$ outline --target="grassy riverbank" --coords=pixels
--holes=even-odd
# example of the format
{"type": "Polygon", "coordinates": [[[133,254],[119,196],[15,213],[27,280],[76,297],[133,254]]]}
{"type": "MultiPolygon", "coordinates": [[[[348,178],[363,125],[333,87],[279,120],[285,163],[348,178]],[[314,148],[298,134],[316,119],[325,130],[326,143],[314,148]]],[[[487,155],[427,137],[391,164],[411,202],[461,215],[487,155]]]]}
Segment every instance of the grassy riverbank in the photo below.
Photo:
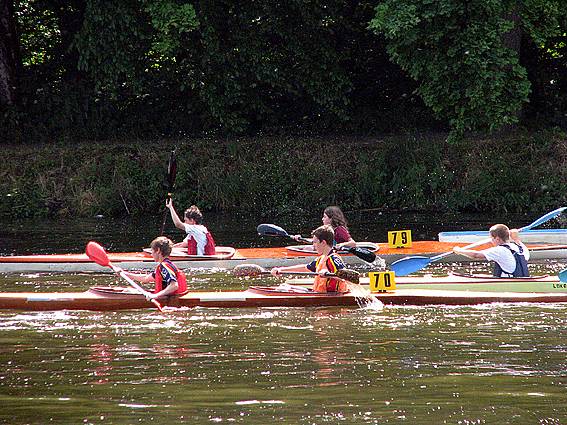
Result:
{"type": "Polygon", "coordinates": [[[178,171],[174,199],[181,209],[194,202],[205,210],[232,211],[264,211],[273,214],[291,214],[298,209],[319,211],[328,204],[338,204],[349,210],[366,208],[463,211],[545,211],[567,203],[567,136],[559,131],[519,132],[496,138],[469,138],[457,144],[447,146],[444,135],[408,135],[377,138],[336,138],[259,137],[253,138],[83,142],[76,144],[2,145],[4,163],[0,171],[0,216],[89,215],[101,214],[115,216],[158,212],[162,207],[166,189],[164,184],[167,161],[171,149],[177,148],[178,171]]]}

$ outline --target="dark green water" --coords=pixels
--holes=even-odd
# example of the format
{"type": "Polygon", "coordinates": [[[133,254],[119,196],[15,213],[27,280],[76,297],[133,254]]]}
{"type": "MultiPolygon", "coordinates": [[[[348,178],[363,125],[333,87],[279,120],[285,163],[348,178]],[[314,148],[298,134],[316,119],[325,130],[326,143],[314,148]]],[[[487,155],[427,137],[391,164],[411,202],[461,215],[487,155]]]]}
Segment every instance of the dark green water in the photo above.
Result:
{"type": "MultiPolygon", "coordinates": [[[[168,310],[164,315],[152,310],[102,313],[86,312],[0,312],[0,423],[13,424],[266,424],[277,422],[296,424],[567,424],[567,305],[517,305],[466,307],[391,307],[380,310],[346,308],[206,309],[168,310]]],[[[55,222],[11,224],[2,228],[2,252],[65,252],[72,246],[81,252],[85,240],[98,239],[117,250],[145,246],[155,233],[156,223],[94,220],[79,225],[55,222]]],[[[118,278],[108,275],[0,275],[2,291],[43,291],[82,290],[94,285],[124,285],[118,278]]],[[[276,242],[259,240],[254,233],[256,220],[225,219],[226,228],[216,232],[222,244],[262,245],[276,242]]],[[[200,272],[192,275],[191,286],[196,289],[245,288],[250,282],[225,273],[200,272]]],[[[387,220],[354,218],[352,234],[378,234],[388,229],[387,220]]],[[[439,228],[418,217],[413,224],[401,223],[397,228],[414,228],[432,238],[439,228]]],[[[533,266],[537,272],[556,271],[567,266],[565,262],[550,262],[533,266]]],[[[517,225],[529,223],[534,217],[523,217],[517,225]]],[[[455,225],[467,229],[468,221],[455,225]]],[[[254,283],[274,283],[266,279],[254,283]]]]}

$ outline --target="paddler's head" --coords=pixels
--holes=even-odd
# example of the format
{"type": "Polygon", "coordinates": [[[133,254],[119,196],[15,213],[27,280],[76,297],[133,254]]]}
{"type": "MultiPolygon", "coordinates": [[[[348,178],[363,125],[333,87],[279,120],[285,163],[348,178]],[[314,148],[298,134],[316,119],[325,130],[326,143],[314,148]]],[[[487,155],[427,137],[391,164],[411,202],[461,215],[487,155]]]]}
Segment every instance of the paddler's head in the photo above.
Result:
{"type": "Polygon", "coordinates": [[[160,236],[153,240],[151,244],[152,256],[156,262],[161,262],[170,255],[173,247],[173,243],[168,237],[160,236]]]}
{"type": "Polygon", "coordinates": [[[332,249],[334,241],[334,233],[333,228],[329,225],[323,225],[312,231],[311,235],[313,238],[313,245],[317,251],[319,255],[328,253],[332,249]]]}
{"type": "Polygon", "coordinates": [[[202,224],[203,218],[202,214],[197,206],[193,205],[185,211],[184,220],[186,224],[202,224]]]}
{"type": "Polygon", "coordinates": [[[491,227],[489,231],[492,240],[491,241],[493,245],[497,246],[501,244],[509,242],[510,238],[510,230],[506,225],[502,224],[496,224],[491,227]]]}

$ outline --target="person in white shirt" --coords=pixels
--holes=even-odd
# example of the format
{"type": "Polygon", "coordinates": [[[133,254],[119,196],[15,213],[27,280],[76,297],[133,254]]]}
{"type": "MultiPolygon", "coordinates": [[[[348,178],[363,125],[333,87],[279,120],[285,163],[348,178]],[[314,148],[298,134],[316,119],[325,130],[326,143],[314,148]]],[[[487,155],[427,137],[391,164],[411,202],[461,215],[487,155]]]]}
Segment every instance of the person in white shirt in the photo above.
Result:
{"type": "Polygon", "coordinates": [[[496,224],[490,228],[489,232],[491,237],[492,247],[487,249],[478,251],[454,247],[453,252],[473,259],[494,261],[495,265],[493,275],[497,277],[528,277],[529,273],[527,264],[530,254],[528,249],[521,241],[519,237],[519,233],[517,229],[510,230],[505,224],[496,224]]]}
{"type": "Polygon", "coordinates": [[[174,245],[174,247],[187,248],[188,255],[215,255],[215,243],[211,234],[208,230],[202,223],[203,217],[198,207],[193,205],[185,211],[184,217],[184,221],[181,221],[174,208],[172,200],[170,198],[166,203],[166,207],[169,208],[173,222],[177,228],[186,232],[187,236],[183,241],[174,245]]]}

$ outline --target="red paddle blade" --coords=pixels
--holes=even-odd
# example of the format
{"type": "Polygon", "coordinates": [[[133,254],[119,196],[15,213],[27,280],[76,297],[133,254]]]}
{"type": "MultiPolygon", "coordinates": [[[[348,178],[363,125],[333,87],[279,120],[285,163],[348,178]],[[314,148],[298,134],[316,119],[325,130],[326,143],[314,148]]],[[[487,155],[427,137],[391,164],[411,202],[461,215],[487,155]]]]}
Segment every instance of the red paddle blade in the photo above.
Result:
{"type": "Polygon", "coordinates": [[[96,242],[92,241],[87,243],[85,252],[87,256],[98,264],[102,266],[109,266],[110,262],[106,252],[102,246],[96,242]]]}

